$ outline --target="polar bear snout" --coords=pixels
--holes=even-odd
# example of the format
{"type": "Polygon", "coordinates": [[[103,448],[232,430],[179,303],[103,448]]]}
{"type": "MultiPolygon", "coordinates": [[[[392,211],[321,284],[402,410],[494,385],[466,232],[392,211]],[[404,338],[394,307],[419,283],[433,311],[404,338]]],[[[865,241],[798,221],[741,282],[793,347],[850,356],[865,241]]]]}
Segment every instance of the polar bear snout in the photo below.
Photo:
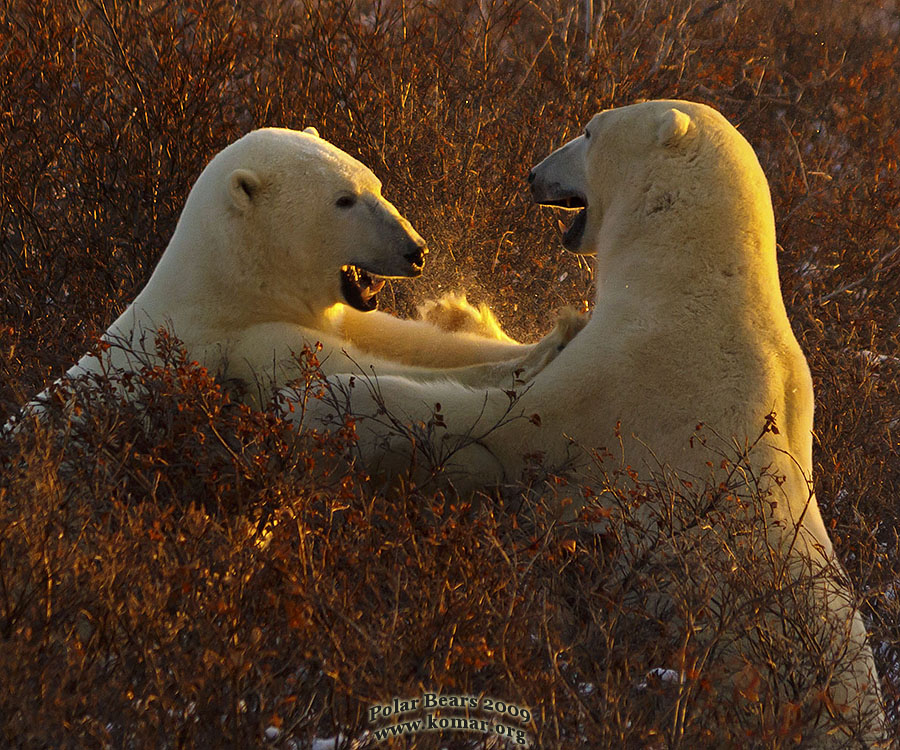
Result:
{"type": "Polygon", "coordinates": [[[424,240],[411,238],[407,244],[408,250],[402,256],[409,264],[414,276],[421,275],[423,271],[425,262],[425,256],[428,252],[427,246],[424,240]]]}
{"type": "Polygon", "coordinates": [[[528,178],[533,202],[538,204],[559,207],[569,209],[582,209],[588,206],[584,182],[572,174],[557,175],[552,160],[553,154],[530,171],[528,178]]]}
{"type": "Polygon", "coordinates": [[[574,219],[563,233],[562,238],[562,244],[568,250],[575,253],[585,254],[584,234],[587,223],[588,201],[582,190],[556,180],[551,181],[542,179],[536,167],[529,175],[529,179],[533,201],[538,204],[578,211],[574,219]]]}
{"type": "Polygon", "coordinates": [[[530,170],[527,180],[530,185],[534,202],[542,204],[562,205],[569,208],[586,206],[586,167],[587,139],[583,136],[579,136],[555,150],[530,170]],[[555,202],[575,195],[582,201],[578,206],[555,202]]]}
{"type": "Polygon", "coordinates": [[[380,262],[383,267],[380,273],[385,276],[408,277],[417,277],[422,274],[428,249],[426,241],[418,233],[405,218],[398,214],[387,218],[392,238],[389,244],[389,256],[380,262]]]}
{"type": "Polygon", "coordinates": [[[387,200],[381,199],[377,205],[376,214],[379,218],[379,227],[378,236],[383,237],[386,241],[382,251],[387,253],[387,257],[382,257],[381,261],[386,267],[382,273],[386,276],[416,277],[422,274],[425,261],[425,256],[428,252],[427,243],[408,221],[387,200]]]}
{"type": "Polygon", "coordinates": [[[386,243],[380,243],[365,254],[356,255],[351,263],[371,274],[384,278],[415,278],[423,273],[428,248],[426,243],[411,227],[408,231],[403,231],[401,236],[396,236],[386,243]]]}
{"type": "Polygon", "coordinates": [[[340,284],[341,294],[345,303],[362,312],[369,312],[377,309],[377,295],[383,287],[387,278],[415,278],[422,274],[428,249],[424,240],[410,227],[408,231],[404,230],[404,238],[398,242],[389,243],[387,256],[366,260],[359,260],[343,265],[340,269],[340,284]]]}
{"type": "Polygon", "coordinates": [[[540,205],[559,207],[569,209],[578,209],[587,208],[588,204],[586,198],[580,191],[568,189],[559,183],[554,183],[550,185],[546,185],[539,183],[532,183],[532,198],[534,202],[540,205]]]}
{"type": "Polygon", "coordinates": [[[562,243],[567,250],[581,254],[592,254],[591,243],[585,241],[588,211],[587,186],[585,162],[587,138],[580,136],[553,152],[533,168],[528,175],[532,199],[537,204],[579,211],[563,234],[562,243]]]}

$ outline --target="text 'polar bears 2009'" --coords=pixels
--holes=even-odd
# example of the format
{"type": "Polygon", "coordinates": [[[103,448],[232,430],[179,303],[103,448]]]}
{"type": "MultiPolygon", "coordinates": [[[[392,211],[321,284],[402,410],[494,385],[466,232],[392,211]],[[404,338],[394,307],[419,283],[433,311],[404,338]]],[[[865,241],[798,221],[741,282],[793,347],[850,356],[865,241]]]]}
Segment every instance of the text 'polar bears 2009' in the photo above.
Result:
{"type": "Polygon", "coordinates": [[[388,703],[370,705],[368,712],[369,724],[415,712],[423,713],[374,730],[373,734],[377,742],[391,737],[424,732],[457,731],[477,732],[484,734],[495,734],[521,746],[531,745],[531,739],[523,729],[497,720],[492,717],[480,718],[469,715],[470,711],[477,710],[503,716],[520,723],[529,723],[532,715],[530,709],[498,699],[467,695],[441,695],[433,693],[423,693],[419,698],[394,698],[388,703]],[[465,714],[448,714],[455,709],[465,714]]]}

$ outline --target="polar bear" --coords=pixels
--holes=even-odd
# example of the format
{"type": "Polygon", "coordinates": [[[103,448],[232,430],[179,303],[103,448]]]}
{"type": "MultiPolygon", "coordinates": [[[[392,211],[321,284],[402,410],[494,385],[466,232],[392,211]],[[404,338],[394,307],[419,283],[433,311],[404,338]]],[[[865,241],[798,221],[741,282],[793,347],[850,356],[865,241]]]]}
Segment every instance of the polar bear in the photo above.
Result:
{"type": "MultiPolygon", "coordinates": [[[[861,617],[853,608],[812,490],[813,389],[808,365],[788,321],[778,281],[774,218],[768,184],[751,145],[717,112],[706,105],[682,101],[650,101],[598,113],[582,134],[545,158],[528,176],[535,202],[579,210],[562,240],[571,252],[595,255],[596,296],[590,322],[514,399],[505,387],[478,389],[450,383],[416,383],[401,377],[379,378],[376,392],[350,377],[331,378],[337,409],[355,413],[360,439],[357,449],[371,471],[391,473],[422,465],[422,446],[377,417],[385,410],[412,426],[429,421],[439,403],[444,469],[460,489],[519,478],[530,456],[541,453],[551,466],[567,464],[588,479],[586,452],[606,452],[647,478],[662,468],[695,481],[712,479],[722,456],[711,444],[693,439],[701,423],[739,448],[758,438],[769,414],[775,412],[777,427],[765,432],[750,454],[756,476],[774,473],[765,520],[770,544],[801,568],[837,571],[822,582],[816,596],[832,610],[834,627],[851,633],[845,652],[836,645],[829,654],[843,669],[828,688],[834,705],[864,712],[870,740],[880,735],[883,719],[876,673],[861,617]]],[[[329,424],[326,405],[317,404],[313,424],[329,424]]],[[[842,719],[821,719],[826,735],[842,719]]],[[[846,740],[839,730],[819,746],[846,740]]]]}
{"type": "Polygon", "coordinates": [[[518,373],[523,378],[553,356],[581,324],[571,315],[538,345],[521,345],[501,333],[489,311],[475,309],[462,298],[447,298],[434,304],[454,312],[454,320],[438,321],[442,328],[422,320],[402,320],[377,310],[377,294],[388,278],[420,276],[427,250],[425,241],[381,194],[381,183],[366,166],[320,137],[313,127],[302,132],[268,127],[247,134],[218,153],[204,169],[191,190],[172,237],[146,286],[105,332],[103,350],[85,355],[66,375],[71,378],[89,373],[134,370],[155,361],[155,337],[160,326],[171,331],[184,345],[192,359],[227,378],[247,383],[250,402],[265,403],[274,389],[300,375],[295,357],[307,346],[323,345],[318,357],[324,372],[399,373],[411,378],[453,377],[472,384],[518,373]]]}

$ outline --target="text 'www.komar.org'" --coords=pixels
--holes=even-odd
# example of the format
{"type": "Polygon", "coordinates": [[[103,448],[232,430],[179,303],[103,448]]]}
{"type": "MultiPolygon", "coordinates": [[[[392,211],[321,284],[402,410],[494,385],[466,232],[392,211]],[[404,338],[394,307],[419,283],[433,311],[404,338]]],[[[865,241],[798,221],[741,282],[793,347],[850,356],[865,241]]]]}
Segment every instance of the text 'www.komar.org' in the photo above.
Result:
{"type": "Polygon", "coordinates": [[[441,695],[433,693],[424,693],[418,698],[394,698],[389,703],[370,705],[368,712],[369,724],[393,718],[395,723],[372,730],[372,734],[377,742],[391,738],[425,732],[439,732],[458,731],[497,735],[517,745],[528,746],[532,743],[526,731],[511,722],[526,724],[532,719],[531,711],[525,707],[492,698],[467,695],[441,695]],[[468,715],[469,711],[479,711],[491,714],[488,718],[468,715]],[[396,719],[404,715],[420,711],[424,712],[421,716],[409,717],[402,721],[396,719]],[[449,712],[454,711],[466,711],[466,715],[449,712]]]}

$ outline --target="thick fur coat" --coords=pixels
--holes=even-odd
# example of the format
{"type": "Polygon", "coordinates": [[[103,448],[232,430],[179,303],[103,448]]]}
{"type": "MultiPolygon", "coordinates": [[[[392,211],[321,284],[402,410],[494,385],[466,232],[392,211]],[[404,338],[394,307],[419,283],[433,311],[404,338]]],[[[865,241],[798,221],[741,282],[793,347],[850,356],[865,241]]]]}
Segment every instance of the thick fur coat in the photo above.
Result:
{"type": "Polygon", "coordinates": [[[203,170],[190,192],[175,231],[148,283],[103,336],[109,346],[104,352],[85,355],[68,373],[69,377],[104,371],[135,370],[155,360],[156,330],[166,328],[184,344],[190,358],[229,379],[243,381],[252,403],[265,403],[274,389],[301,375],[294,357],[318,342],[323,345],[318,357],[324,372],[394,373],[422,379],[455,377],[464,382],[490,382],[517,369],[538,369],[571,336],[571,326],[558,329],[542,346],[520,345],[501,333],[492,315],[471,307],[463,298],[446,298],[441,305],[456,313],[452,325],[445,314],[443,327],[425,321],[402,320],[374,309],[376,296],[386,278],[419,276],[425,263],[426,242],[381,194],[381,183],[366,166],[318,136],[312,127],[303,132],[267,127],[248,134],[219,152],[203,170]]]}
{"type": "MultiPolygon", "coordinates": [[[[411,425],[426,423],[439,403],[445,428],[436,439],[451,447],[445,470],[460,489],[519,478],[530,455],[542,454],[549,465],[574,464],[576,476],[588,477],[587,464],[572,447],[611,454],[609,467],[629,465],[645,478],[664,469],[695,482],[713,478],[723,442],[696,440],[698,424],[739,451],[758,438],[773,412],[778,430],[768,430],[749,455],[754,474],[779,476],[766,489],[770,494],[764,510],[769,545],[790,560],[794,572],[828,570],[814,594],[830,611],[834,634],[849,634],[849,643],[822,644],[841,669],[829,686],[833,702],[845,711],[865,713],[868,739],[880,736],[882,718],[876,672],[861,618],[853,606],[812,491],[813,388],[808,366],[788,320],[779,285],[773,213],[768,183],[751,146],[719,113],[705,105],[679,101],[654,101],[601,112],[590,121],[582,134],[547,157],[529,175],[536,202],[581,209],[563,240],[571,251],[595,255],[596,298],[588,325],[511,402],[505,382],[485,391],[451,383],[416,383],[400,377],[379,378],[377,394],[346,378],[331,379],[344,407],[359,415],[360,453],[370,469],[390,474],[408,469],[419,446],[376,417],[382,407],[411,425]]],[[[834,719],[821,719],[822,747],[847,741],[841,733],[825,738],[834,719]]]]}

